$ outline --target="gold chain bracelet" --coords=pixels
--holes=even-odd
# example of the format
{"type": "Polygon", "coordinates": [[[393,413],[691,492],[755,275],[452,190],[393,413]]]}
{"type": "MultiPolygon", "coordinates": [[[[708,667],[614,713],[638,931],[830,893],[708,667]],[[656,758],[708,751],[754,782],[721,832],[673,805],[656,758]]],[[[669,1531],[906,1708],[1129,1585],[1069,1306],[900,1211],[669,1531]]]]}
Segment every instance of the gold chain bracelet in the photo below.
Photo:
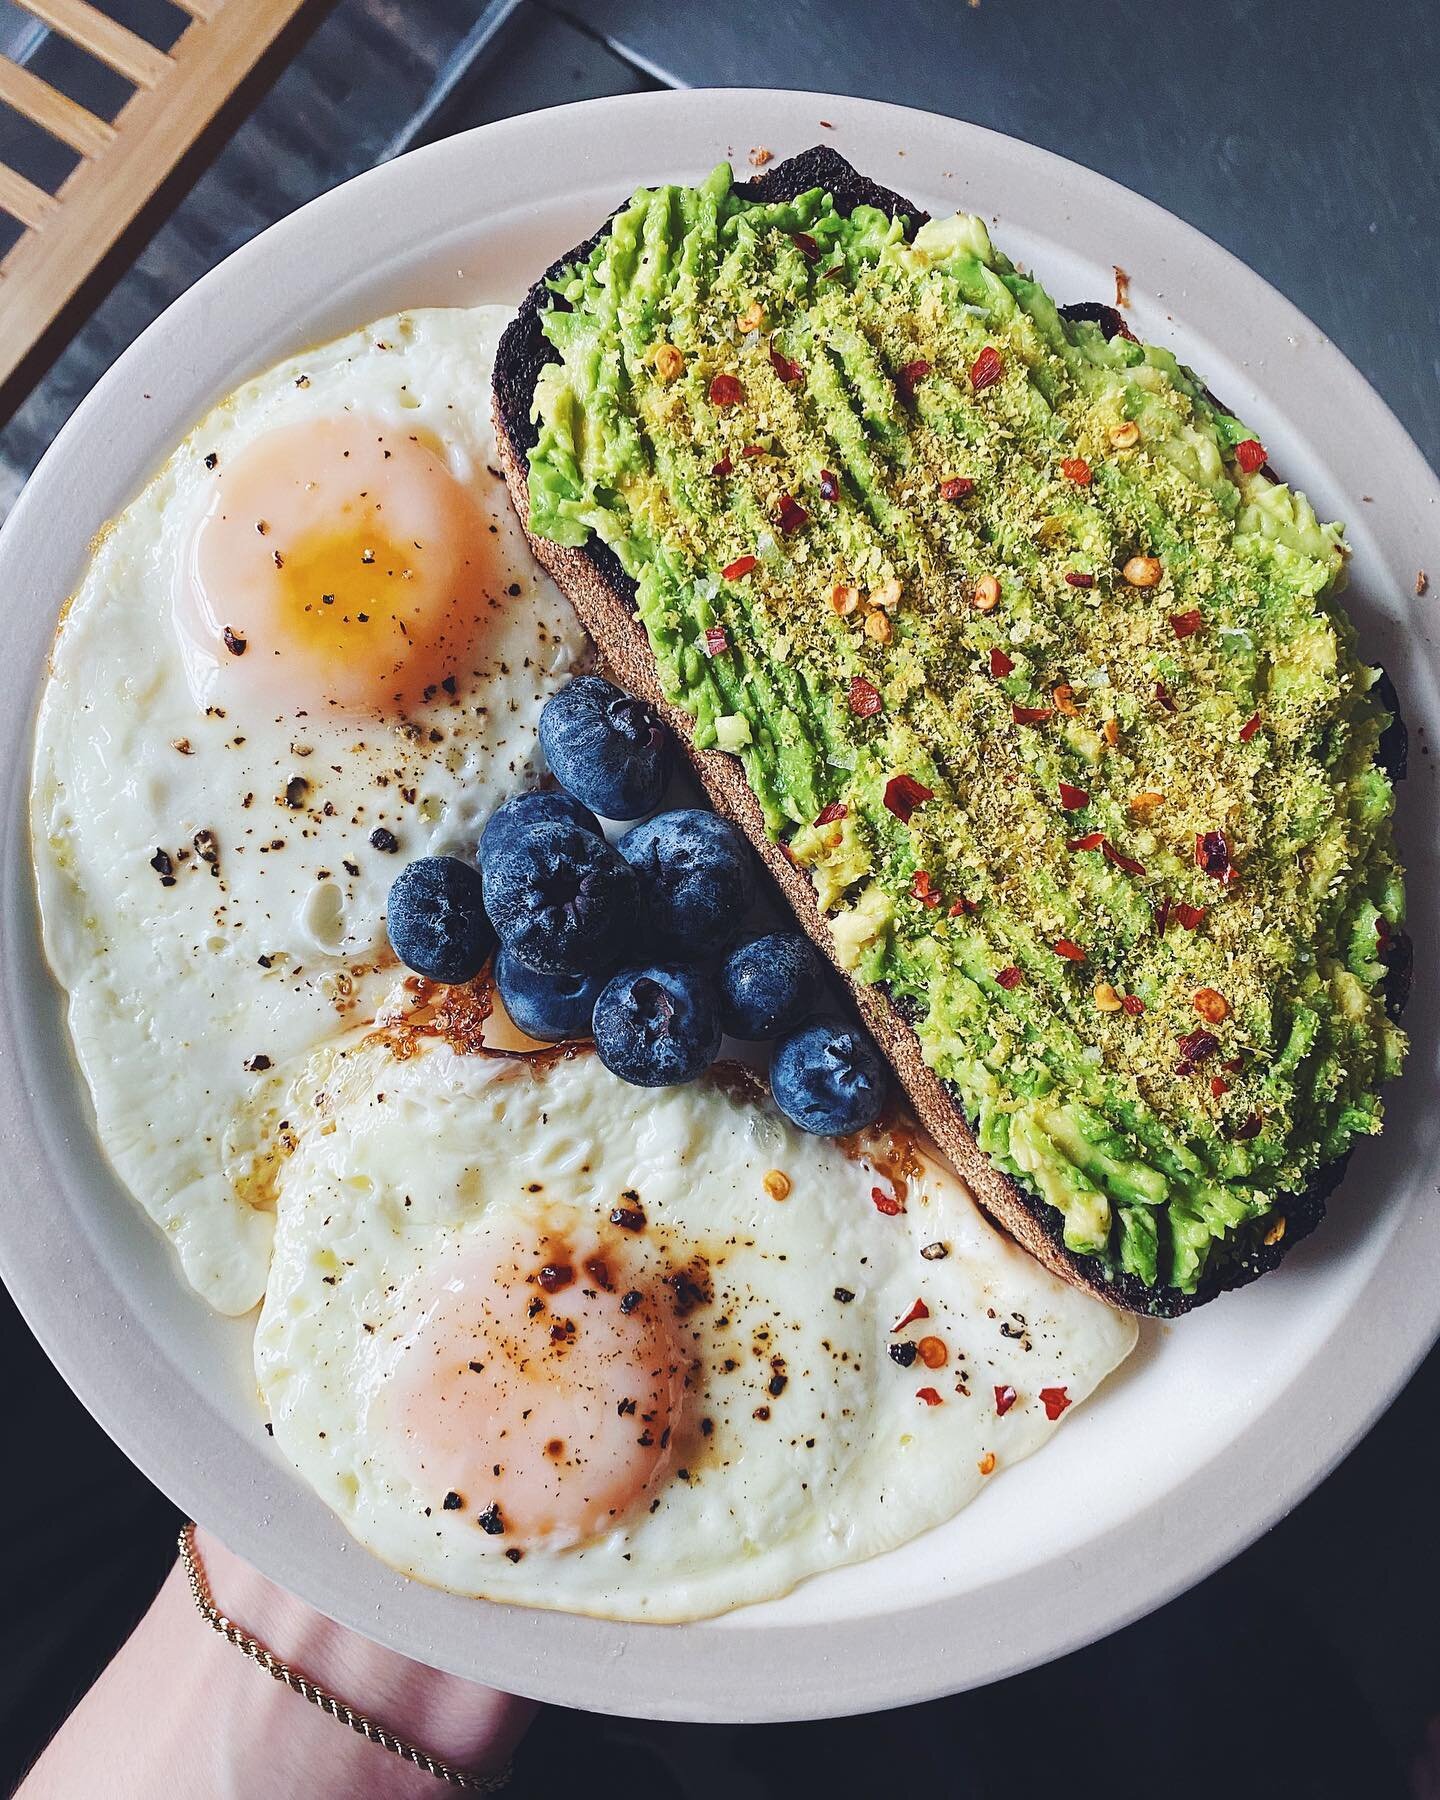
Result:
{"type": "Polygon", "coordinates": [[[495,1776],[466,1772],[432,1756],[366,1717],[290,1666],[223,1614],[214,1602],[195,1544],[195,1524],[188,1521],[179,1532],[178,1553],[197,1609],[210,1626],[276,1680],[364,1738],[447,1784],[483,1794],[496,1794],[507,1788],[513,1770],[509,1763],[495,1776]]]}

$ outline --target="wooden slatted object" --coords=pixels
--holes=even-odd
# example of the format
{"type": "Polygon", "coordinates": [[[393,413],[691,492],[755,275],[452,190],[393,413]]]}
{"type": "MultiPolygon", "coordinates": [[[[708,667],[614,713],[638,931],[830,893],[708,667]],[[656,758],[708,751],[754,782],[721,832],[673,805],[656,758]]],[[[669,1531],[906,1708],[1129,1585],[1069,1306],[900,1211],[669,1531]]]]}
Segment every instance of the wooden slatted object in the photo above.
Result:
{"type": "Polygon", "coordinates": [[[0,208],[26,229],[0,263],[0,389],[4,386],[212,120],[307,0],[175,0],[188,21],[169,52],[159,50],[86,0],[16,0],[16,4],[130,83],[135,90],[111,122],[99,117],[27,69],[0,56],[0,101],[79,153],[80,160],[53,195],[0,162],[0,208]]]}

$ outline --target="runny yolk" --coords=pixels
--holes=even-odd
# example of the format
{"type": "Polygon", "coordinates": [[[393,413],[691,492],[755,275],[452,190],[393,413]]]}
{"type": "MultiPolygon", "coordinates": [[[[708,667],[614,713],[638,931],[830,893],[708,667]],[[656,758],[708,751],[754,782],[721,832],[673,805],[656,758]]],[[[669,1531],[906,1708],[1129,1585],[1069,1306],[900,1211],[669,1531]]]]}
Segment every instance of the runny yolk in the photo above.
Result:
{"type": "Polygon", "coordinates": [[[349,414],[302,421],[270,430],[215,470],[215,495],[196,532],[176,608],[195,698],[207,704],[218,687],[241,685],[311,708],[394,712],[416,702],[427,688],[464,669],[490,591],[486,521],[472,491],[452,473],[438,447],[418,433],[349,414]]]}
{"type": "Polygon", "coordinates": [[[415,1335],[407,1342],[385,1398],[386,1430],[401,1435],[410,1472],[436,1514],[448,1508],[493,1537],[497,1549],[555,1548],[597,1537],[638,1507],[668,1470],[684,1386],[683,1362],[669,1317],[647,1297],[626,1305],[621,1285],[607,1292],[586,1275],[580,1259],[564,1251],[527,1252],[508,1246],[473,1252],[451,1272],[415,1335]],[[549,1293],[538,1277],[545,1267],[569,1269],[573,1278],[549,1293]]]}

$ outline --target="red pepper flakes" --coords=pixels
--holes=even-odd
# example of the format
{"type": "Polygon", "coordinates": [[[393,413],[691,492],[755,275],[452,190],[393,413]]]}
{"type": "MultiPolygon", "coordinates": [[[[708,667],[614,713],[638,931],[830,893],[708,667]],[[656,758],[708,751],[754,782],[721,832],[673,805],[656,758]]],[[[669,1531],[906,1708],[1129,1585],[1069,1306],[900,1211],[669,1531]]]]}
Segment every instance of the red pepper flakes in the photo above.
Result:
{"type": "Polygon", "coordinates": [[[903,823],[907,823],[917,808],[934,797],[933,792],[908,774],[901,773],[889,778],[883,794],[883,804],[903,823]]]}
{"type": "Polygon", "coordinates": [[[1379,950],[1382,957],[1387,954],[1391,946],[1391,934],[1389,921],[1382,915],[1377,915],[1375,923],[1375,929],[1379,950]]]}
{"type": "Polygon", "coordinates": [[[1104,834],[1098,830],[1066,841],[1066,849],[1070,852],[1087,852],[1101,849],[1105,843],[1104,834]]]}
{"type": "Polygon", "coordinates": [[[1086,955],[1082,948],[1067,938],[1062,938],[1055,941],[1052,948],[1056,955],[1070,961],[1082,963],[1086,960],[1086,955]]]}
{"type": "Polygon", "coordinates": [[[1168,898],[1162,897],[1153,909],[1153,915],[1156,934],[1163,936],[1167,928],[1171,914],[1173,902],[1168,898]]]}
{"type": "Polygon", "coordinates": [[[1221,1067],[1228,1073],[1234,1074],[1240,1072],[1244,1066],[1244,1056],[1238,1056],[1222,1062],[1221,1067]]]}
{"type": "Polygon", "coordinates": [[[883,710],[883,700],[878,690],[866,678],[857,676],[852,679],[848,692],[848,705],[853,715],[861,719],[875,716],[883,710]]]}
{"type": "Polygon", "coordinates": [[[1016,1403],[1018,1399],[1018,1393],[1011,1384],[995,1385],[994,1390],[995,1409],[997,1417],[1003,1417],[1016,1403]]]}
{"type": "Polygon", "coordinates": [[[997,679],[1003,678],[1013,672],[1015,665],[1014,661],[1001,649],[997,647],[992,647],[989,654],[989,666],[991,676],[997,679]]]}
{"type": "Polygon", "coordinates": [[[712,465],[711,471],[712,477],[723,478],[733,473],[733,461],[727,453],[712,465]]]}
{"type": "Polygon", "coordinates": [[[758,444],[747,444],[742,449],[741,454],[743,459],[753,459],[762,457],[766,455],[764,447],[758,444]]]}
{"type": "Polygon", "coordinates": [[[927,359],[917,359],[903,365],[897,373],[896,384],[902,399],[907,405],[913,402],[916,385],[931,373],[932,365],[927,359]]]}
{"type": "Polygon", "coordinates": [[[1139,861],[1120,852],[1107,841],[1101,846],[1106,859],[1123,872],[1133,877],[1143,877],[1146,872],[1144,866],[1139,861]]]}
{"type": "Polygon", "coordinates": [[[942,896],[938,891],[932,888],[929,873],[922,869],[915,872],[911,886],[911,894],[924,905],[933,909],[941,904],[942,896]]]}
{"type": "Polygon", "coordinates": [[[807,510],[796,501],[792,495],[784,493],[778,503],[776,517],[781,530],[787,535],[797,532],[808,524],[810,516],[807,510]]]}
{"type": "Polygon", "coordinates": [[[1254,737],[1260,728],[1261,720],[1260,714],[1256,711],[1240,729],[1238,735],[1239,741],[1247,743],[1254,737]]]}
{"type": "Polygon", "coordinates": [[[1146,1009],[1143,1000],[1133,994],[1127,994],[1122,997],[1121,1003],[1125,1013],[1133,1017],[1138,1017],[1143,1015],[1146,1009]]]}
{"type": "Polygon", "coordinates": [[[835,801],[828,804],[817,816],[813,824],[817,826],[838,822],[847,816],[848,808],[845,802],[835,801]]]}
{"type": "Polygon", "coordinates": [[[1252,1111],[1247,1117],[1233,1128],[1231,1135],[1235,1140],[1248,1141],[1258,1136],[1262,1128],[1262,1120],[1258,1113],[1252,1111]]]}
{"type": "Polygon", "coordinates": [[[1015,725],[1032,726],[1048,721],[1054,714],[1054,708],[1049,706],[1030,707],[1012,703],[1012,718],[1015,725]]]}
{"type": "Polygon", "coordinates": [[[1177,1041],[1182,1055],[1176,1066],[1176,1073],[1187,1076],[1193,1074],[1200,1063],[1206,1060],[1219,1049],[1219,1041],[1213,1033],[1200,1029],[1182,1035],[1177,1041]]]}
{"type": "Polygon", "coordinates": [[[917,1320],[929,1319],[930,1311],[923,1299],[917,1297],[909,1310],[892,1328],[892,1335],[898,1332],[917,1320]]]}
{"type": "Polygon", "coordinates": [[[1047,1419],[1052,1422],[1056,1421],[1071,1404],[1066,1388],[1062,1386],[1040,1389],[1039,1397],[1046,1411],[1047,1419]]]}
{"type": "Polygon", "coordinates": [[[1195,931],[1203,920],[1208,909],[1203,907],[1196,907],[1184,902],[1174,902],[1171,914],[1184,930],[1195,931]]]}
{"type": "Polygon", "coordinates": [[[805,258],[812,263],[818,261],[822,253],[819,244],[810,234],[803,232],[795,232],[790,235],[793,242],[805,258]]]}
{"type": "Polygon", "coordinates": [[[847,265],[843,259],[824,272],[823,279],[837,279],[845,274],[847,265]]]}
{"type": "Polygon", "coordinates": [[[942,1404],[942,1398],[936,1389],[930,1385],[917,1390],[916,1397],[928,1407],[933,1407],[942,1404]]]}
{"type": "Polygon", "coordinates": [[[1008,991],[1013,991],[1023,981],[1023,972],[1017,966],[1011,965],[1000,970],[997,974],[995,979],[1002,988],[1008,991]]]}
{"type": "Polygon", "coordinates": [[[1093,473],[1087,461],[1079,456],[1062,459],[1060,466],[1063,477],[1074,484],[1083,486],[1091,484],[1093,473]]]}
{"type": "Polygon", "coordinates": [[[1256,472],[1263,467],[1268,459],[1266,450],[1260,442],[1252,438],[1240,441],[1235,447],[1235,460],[1240,469],[1247,474],[1256,472]]]}
{"type": "Polygon", "coordinates": [[[886,1194],[880,1187],[874,1186],[871,1195],[876,1210],[885,1216],[896,1216],[904,1210],[899,1200],[891,1195],[886,1194]]]}
{"type": "Polygon", "coordinates": [[[973,479],[962,477],[951,477],[940,481],[939,490],[941,498],[947,501],[957,501],[970,495],[974,490],[975,484],[973,479]]]}
{"type": "Polygon", "coordinates": [[[1210,1081],[1210,1090],[1213,1097],[1218,1100],[1230,1091],[1230,1084],[1219,1076],[1213,1076],[1210,1081]]]}
{"type": "Polygon", "coordinates": [[[1194,635],[1202,629],[1204,622],[1203,613],[1198,609],[1192,609],[1183,613],[1169,615],[1169,622],[1176,637],[1182,640],[1194,635]]]}
{"type": "Polygon", "coordinates": [[[1090,796],[1089,792],[1061,781],[1058,789],[1062,806],[1067,810],[1073,811],[1085,809],[1090,803],[1090,796]]]}
{"type": "Polygon", "coordinates": [[[772,344],[769,351],[769,359],[772,367],[781,381],[787,384],[795,384],[801,380],[803,372],[799,364],[788,358],[772,344]]]}
{"type": "Polygon", "coordinates": [[[970,378],[973,390],[977,392],[983,391],[999,382],[1004,375],[1004,363],[1000,354],[993,346],[987,345],[980,352],[970,370],[970,378]]]}
{"type": "Polygon", "coordinates": [[[819,494],[822,499],[831,502],[838,502],[840,491],[838,477],[834,471],[822,468],[819,477],[819,494]]]}
{"type": "Polygon", "coordinates": [[[1207,875],[1223,883],[1230,882],[1233,873],[1228,842],[1223,831],[1213,831],[1204,833],[1197,833],[1195,839],[1195,864],[1207,875]]]}
{"type": "Polygon", "coordinates": [[[740,380],[732,374],[720,373],[713,376],[709,389],[709,398],[712,404],[725,409],[737,404],[743,398],[743,390],[740,380]]]}
{"type": "Polygon", "coordinates": [[[1165,711],[1173,713],[1176,709],[1176,703],[1163,682],[1156,681],[1154,691],[1154,699],[1165,711]]]}
{"type": "Polygon", "coordinates": [[[704,633],[704,643],[707,656],[711,658],[727,653],[730,648],[729,637],[722,626],[707,627],[704,633]]]}
{"type": "Polygon", "coordinates": [[[978,913],[979,909],[979,903],[962,896],[954,902],[948,910],[948,916],[953,917],[978,913]]]}
{"type": "Polygon", "coordinates": [[[738,580],[750,574],[758,566],[759,558],[753,555],[743,555],[725,566],[721,572],[722,578],[728,581],[738,580]]]}
{"type": "Polygon", "coordinates": [[[1095,584],[1095,577],[1089,573],[1074,570],[1065,572],[1064,577],[1065,582],[1075,588],[1087,590],[1093,588],[1095,584]]]}

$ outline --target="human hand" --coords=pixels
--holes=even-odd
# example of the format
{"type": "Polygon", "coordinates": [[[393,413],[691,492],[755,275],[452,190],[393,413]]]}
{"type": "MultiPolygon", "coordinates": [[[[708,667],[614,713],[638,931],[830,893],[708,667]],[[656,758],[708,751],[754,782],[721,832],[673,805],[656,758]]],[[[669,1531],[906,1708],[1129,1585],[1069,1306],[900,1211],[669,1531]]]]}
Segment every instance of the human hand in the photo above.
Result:
{"type": "MultiPolygon", "coordinates": [[[[261,1795],[273,1800],[318,1800],[361,1793],[374,1800],[438,1800],[442,1782],[348,1728],[276,1680],[206,1624],[193,1603],[185,1574],[177,1564],[142,1623],[66,1723],[21,1790],[21,1800],[99,1791],[121,1800],[161,1794],[168,1800],[261,1795]]],[[[204,1530],[196,1530],[196,1552],[213,1600],[221,1613],[280,1660],[363,1716],[458,1771],[492,1776],[502,1771],[534,1714],[534,1703],[429,1668],[337,1624],[273,1583],[204,1530]]]]}

